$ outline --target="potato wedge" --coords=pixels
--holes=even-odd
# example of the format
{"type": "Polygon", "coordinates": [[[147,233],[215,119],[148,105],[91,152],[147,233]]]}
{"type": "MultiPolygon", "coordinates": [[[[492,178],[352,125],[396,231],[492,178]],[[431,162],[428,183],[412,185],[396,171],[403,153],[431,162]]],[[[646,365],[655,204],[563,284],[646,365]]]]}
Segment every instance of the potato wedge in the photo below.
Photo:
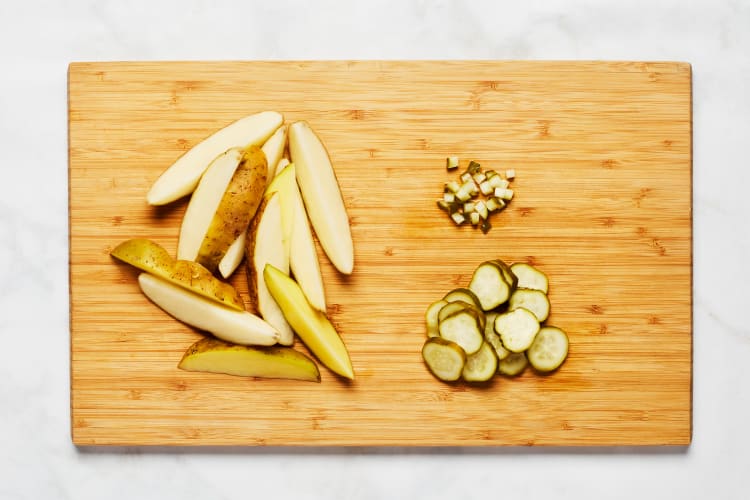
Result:
{"type": "Polygon", "coordinates": [[[285,260],[282,237],[282,212],[280,202],[281,198],[280,193],[273,193],[270,197],[265,197],[255,217],[248,228],[248,235],[246,239],[246,263],[250,300],[255,306],[260,315],[279,332],[280,336],[279,342],[284,345],[291,345],[294,340],[294,333],[279,305],[269,291],[265,281],[263,270],[268,263],[272,264],[288,275],[288,261],[285,260]]]}
{"type": "Polygon", "coordinates": [[[304,354],[288,347],[273,346],[269,347],[256,347],[236,345],[214,338],[205,338],[196,342],[187,349],[177,367],[187,371],[218,373],[239,376],[298,380],[320,382],[320,372],[314,361],[304,354]]]}
{"type": "Polygon", "coordinates": [[[295,279],[313,308],[324,313],[327,311],[324,285],[316,246],[314,241],[307,214],[297,183],[293,182],[291,188],[291,201],[293,205],[294,219],[292,230],[290,246],[290,269],[295,279]]]}
{"type": "Polygon", "coordinates": [[[203,241],[224,194],[243,156],[243,150],[239,148],[232,148],[219,155],[211,162],[192,195],[184,213],[179,234],[177,253],[177,258],[184,260],[196,260],[203,241]]]}
{"type": "Polygon", "coordinates": [[[136,238],[121,243],[110,252],[112,256],[137,268],[164,279],[216,302],[238,310],[244,310],[244,302],[236,289],[228,283],[223,282],[215,277],[204,267],[196,262],[180,260],[174,260],[165,249],[150,239],[136,238]]]}
{"type": "Polygon", "coordinates": [[[327,151],[320,139],[306,122],[299,121],[289,125],[289,146],[292,163],[296,165],[296,174],[302,197],[313,227],[324,251],[338,271],[347,275],[352,273],[354,262],[353,242],[347,212],[339,185],[327,151]]]}
{"type": "Polygon", "coordinates": [[[297,334],[314,355],[327,367],[335,373],[349,379],[354,379],[354,373],[349,354],[342,339],[328,318],[325,314],[312,308],[298,284],[291,278],[273,266],[269,264],[264,268],[264,277],[270,292],[281,308],[287,320],[297,334]]]}
{"type": "Polygon", "coordinates": [[[290,162],[288,158],[282,157],[277,164],[276,169],[274,175],[274,177],[278,175],[284,168],[290,164],[290,162]]]}
{"type": "Polygon", "coordinates": [[[268,168],[267,179],[273,179],[276,174],[278,164],[281,159],[285,149],[287,141],[287,126],[282,125],[274,133],[263,145],[261,148],[266,156],[268,168]]]}
{"type": "Polygon", "coordinates": [[[151,205],[165,205],[191,193],[195,190],[202,176],[211,162],[217,157],[231,148],[243,148],[253,145],[258,146],[264,143],[283,123],[283,115],[274,111],[265,111],[248,116],[236,121],[221,129],[194,146],[179,158],[157,178],[147,195],[147,202],[151,205]]]}
{"type": "Polygon", "coordinates": [[[265,156],[259,148],[253,146],[243,151],[243,156],[227,188],[215,213],[198,252],[197,261],[213,272],[217,270],[218,265],[231,245],[241,234],[246,231],[258,208],[262,199],[262,194],[265,190],[267,178],[267,165],[265,156]]]}
{"type": "Polygon", "coordinates": [[[269,324],[260,318],[246,311],[239,311],[225,307],[159,277],[146,273],[141,273],[138,278],[139,285],[143,293],[156,305],[175,318],[191,326],[211,333],[220,339],[237,344],[248,345],[275,345],[279,339],[279,333],[269,324]]]}
{"type": "Polygon", "coordinates": [[[243,232],[229,247],[219,263],[218,270],[223,278],[229,278],[232,274],[239,266],[245,255],[246,232],[243,232]]]}
{"type": "Polygon", "coordinates": [[[277,176],[272,179],[268,185],[264,196],[267,197],[275,193],[279,193],[279,201],[281,208],[281,216],[282,238],[284,249],[285,268],[289,268],[289,261],[292,231],[295,220],[294,215],[294,206],[291,199],[293,195],[292,189],[294,189],[296,182],[295,178],[294,165],[290,164],[277,176]]]}

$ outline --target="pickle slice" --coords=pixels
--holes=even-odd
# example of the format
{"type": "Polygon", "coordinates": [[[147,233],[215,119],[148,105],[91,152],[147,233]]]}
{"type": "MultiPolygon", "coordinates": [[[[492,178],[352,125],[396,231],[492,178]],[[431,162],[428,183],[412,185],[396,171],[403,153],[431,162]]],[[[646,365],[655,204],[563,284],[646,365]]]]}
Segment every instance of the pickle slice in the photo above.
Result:
{"type": "Polygon", "coordinates": [[[428,368],[433,375],[439,379],[445,381],[456,381],[461,377],[466,361],[466,354],[458,344],[439,337],[431,337],[425,342],[422,349],[422,356],[428,368]]]}
{"type": "Polygon", "coordinates": [[[510,270],[518,277],[518,287],[521,288],[534,289],[539,290],[545,293],[548,293],[548,279],[545,274],[533,266],[525,263],[515,263],[510,266],[510,270]]]}
{"type": "Polygon", "coordinates": [[[475,270],[472,276],[469,288],[478,298],[483,310],[488,311],[506,302],[510,297],[515,287],[515,284],[512,279],[514,277],[507,267],[497,261],[486,261],[479,265],[475,270]]]}
{"type": "Polygon", "coordinates": [[[506,358],[498,362],[498,373],[509,376],[516,376],[523,372],[523,370],[528,366],[528,360],[524,351],[519,353],[512,353],[506,358]]]}
{"type": "Polygon", "coordinates": [[[438,325],[438,315],[441,309],[449,303],[444,300],[439,300],[432,303],[427,309],[425,313],[425,319],[427,334],[428,337],[434,337],[439,336],[438,325]]]}
{"type": "Polygon", "coordinates": [[[540,328],[539,322],[534,314],[528,310],[523,308],[519,308],[512,311],[498,315],[495,320],[494,324],[494,328],[500,337],[504,346],[509,350],[516,353],[524,351],[531,346],[540,328]]]}
{"type": "Polygon", "coordinates": [[[480,322],[475,312],[468,309],[456,313],[446,318],[439,323],[439,333],[442,338],[453,342],[457,344],[464,350],[467,355],[473,354],[479,350],[483,342],[483,330],[480,326],[480,322]]]}
{"type": "Polygon", "coordinates": [[[476,353],[468,356],[462,372],[462,377],[465,381],[472,382],[483,382],[489,380],[496,373],[498,361],[494,350],[489,344],[485,342],[476,353]]]}
{"type": "Polygon", "coordinates": [[[548,372],[557,369],[567,357],[569,344],[567,335],[562,329],[551,326],[546,326],[541,328],[527,352],[528,359],[533,368],[542,372],[548,372]]]}
{"type": "Polygon", "coordinates": [[[521,288],[517,288],[511,296],[509,300],[509,310],[514,310],[522,307],[532,312],[540,323],[544,321],[548,318],[550,310],[550,303],[546,294],[539,290],[521,288]]]}

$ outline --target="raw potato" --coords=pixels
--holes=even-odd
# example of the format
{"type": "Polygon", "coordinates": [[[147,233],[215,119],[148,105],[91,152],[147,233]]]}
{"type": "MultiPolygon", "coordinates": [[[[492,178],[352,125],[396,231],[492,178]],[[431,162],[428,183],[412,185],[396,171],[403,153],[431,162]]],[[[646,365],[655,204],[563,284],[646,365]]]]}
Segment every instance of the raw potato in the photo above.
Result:
{"type": "Polygon", "coordinates": [[[289,145],[291,160],[296,165],[296,174],[302,197],[313,227],[323,249],[334,266],[343,274],[352,274],[354,262],[353,245],[349,221],[344,202],[335,173],[328,154],[322,142],[306,122],[298,121],[289,126],[289,145]]]}
{"type": "Polygon", "coordinates": [[[246,311],[239,311],[219,305],[194,293],[160,278],[147,273],[141,273],[138,278],[139,284],[144,294],[159,307],[175,318],[185,323],[201,330],[207,331],[219,338],[236,344],[249,345],[272,345],[277,343],[279,339],[279,333],[269,324],[258,317],[246,311]]]}
{"type": "Polygon", "coordinates": [[[240,264],[245,254],[246,232],[243,232],[230,246],[224,256],[219,263],[218,270],[222,277],[229,278],[240,264]]]}
{"type": "Polygon", "coordinates": [[[298,284],[292,279],[281,271],[269,264],[265,266],[264,275],[265,281],[272,295],[282,309],[287,320],[297,334],[314,355],[326,366],[334,372],[348,379],[354,379],[354,374],[350,358],[346,346],[330,321],[325,314],[312,308],[298,284]]]}
{"type": "Polygon", "coordinates": [[[287,128],[283,124],[263,145],[261,148],[265,155],[267,160],[268,169],[267,178],[272,179],[276,176],[277,166],[282,157],[287,141],[287,128]]]}
{"type": "Polygon", "coordinates": [[[289,274],[288,264],[285,260],[282,238],[282,213],[280,201],[280,193],[274,193],[269,197],[265,197],[255,217],[248,228],[246,252],[247,257],[246,262],[250,300],[262,317],[279,332],[280,336],[279,342],[284,345],[291,345],[294,340],[294,334],[281,309],[270,293],[266,284],[263,271],[267,264],[271,264],[277,267],[282,273],[289,274]]]}
{"type": "Polygon", "coordinates": [[[233,242],[238,238],[240,234],[246,231],[258,208],[265,190],[267,179],[267,164],[265,156],[261,150],[254,145],[243,151],[242,158],[233,176],[222,197],[198,251],[197,261],[213,272],[217,270],[219,263],[233,242]]]}
{"type": "Polygon", "coordinates": [[[215,158],[207,168],[191,198],[183,216],[179,236],[177,252],[177,259],[196,261],[202,243],[225,192],[243,156],[243,150],[239,148],[232,148],[215,158]]]}
{"type": "MultiPolygon", "coordinates": [[[[263,144],[261,149],[266,157],[268,169],[267,177],[267,181],[274,178],[276,166],[281,158],[286,144],[286,127],[282,126],[263,144]]],[[[228,278],[240,264],[244,256],[246,241],[246,231],[242,231],[230,246],[219,263],[218,267],[219,271],[224,278],[228,278]]]]}
{"type": "Polygon", "coordinates": [[[243,148],[253,145],[260,146],[283,124],[283,115],[274,111],[266,111],[245,117],[232,123],[203,140],[185,153],[166,170],[159,177],[152,186],[147,195],[147,202],[151,205],[163,205],[176,200],[193,192],[196,188],[202,176],[211,162],[220,155],[231,148],[243,148]]]}
{"type": "Polygon", "coordinates": [[[292,198],[293,194],[292,190],[296,185],[294,165],[290,164],[277,176],[272,179],[267,188],[264,196],[268,197],[274,193],[278,193],[281,207],[281,216],[282,238],[284,253],[285,267],[289,268],[289,260],[293,228],[295,220],[294,213],[294,207],[292,198]]]}
{"type": "Polygon", "coordinates": [[[174,260],[164,248],[149,239],[138,238],[125,241],[121,243],[110,252],[112,256],[137,268],[164,279],[223,305],[239,310],[244,310],[244,303],[238,292],[233,286],[214,277],[211,272],[201,265],[192,261],[174,260]]]}
{"type": "Polygon", "coordinates": [[[276,169],[274,175],[274,177],[278,175],[284,168],[290,164],[290,162],[288,158],[284,157],[282,157],[277,164],[276,169]]]}
{"type": "Polygon", "coordinates": [[[317,366],[309,357],[291,348],[275,346],[269,347],[255,347],[236,345],[214,338],[205,338],[196,342],[188,348],[178,365],[181,370],[216,373],[240,376],[298,380],[320,382],[320,374],[317,366]]]}
{"type": "Polygon", "coordinates": [[[292,195],[291,200],[293,204],[294,218],[290,247],[290,269],[295,279],[303,291],[311,306],[322,313],[326,313],[326,300],[323,279],[318,258],[317,249],[315,244],[305,208],[297,183],[295,181],[292,186],[292,195]]]}

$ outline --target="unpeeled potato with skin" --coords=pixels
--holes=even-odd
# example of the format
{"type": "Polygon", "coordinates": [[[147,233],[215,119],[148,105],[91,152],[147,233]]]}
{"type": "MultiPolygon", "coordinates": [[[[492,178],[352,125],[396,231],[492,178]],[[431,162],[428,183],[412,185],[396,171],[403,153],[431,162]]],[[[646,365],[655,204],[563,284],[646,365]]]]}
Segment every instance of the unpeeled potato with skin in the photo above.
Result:
{"type": "Polygon", "coordinates": [[[143,238],[136,238],[122,242],[110,252],[111,256],[142,270],[167,280],[177,285],[229,307],[239,310],[244,310],[244,304],[242,298],[233,286],[218,279],[207,269],[196,262],[183,260],[175,260],[162,246],[151,240],[143,238]]]}
{"type": "Polygon", "coordinates": [[[191,345],[184,354],[177,367],[183,370],[226,374],[238,376],[298,380],[320,382],[320,374],[317,365],[307,356],[289,347],[274,346],[266,347],[245,346],[233,344],[214,338],[204,338],[191,345]]]}
{"type": "Polygon", "coordinates": [[[266,188],[268,172],[267,160],[264,153],[256,146],[251,146],[245,150],[234,174],[224,193],[201,244],[196,261],[203,265],[212,272],[216,271],[220,262],[233,242],[247,229],[261,202],[266,188]]]}

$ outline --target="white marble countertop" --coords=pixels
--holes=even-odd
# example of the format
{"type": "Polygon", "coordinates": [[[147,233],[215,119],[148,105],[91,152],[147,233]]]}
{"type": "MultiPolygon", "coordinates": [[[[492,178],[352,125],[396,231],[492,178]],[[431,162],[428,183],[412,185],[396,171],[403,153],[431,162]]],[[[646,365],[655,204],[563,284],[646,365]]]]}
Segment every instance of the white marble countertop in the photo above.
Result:
{"type": "Polygon", "coordinates": [[[750,329],[742,318],[748,304],[750,237],[747,158],[742,152],[750,135],[750,4],[747,0],[682,2],[678,0],[506,2],[476,1],[304,2],[109,1],[46,2],[32,0],[0,4],[0,45],[4,63],[0,83],[0,127],[2,168],[7,178],[0,186],[0,278],[4,284],[0,302],[0,327],[5,345],[0,370],[0,499],[73,498],[77,499],[254,498],[486,498],[490,497],[575,498],[746,498],[750,405],[750,329]],[[70,61],[222,59],[588,59],[685,61],[693,64],[694,124],[694,439],[688,450],[633,449],[518,449],[476,450],[258,449],[158,450],[120,449],[83,452],[70,444],[69,415],[66,73],[70,61]]]}

